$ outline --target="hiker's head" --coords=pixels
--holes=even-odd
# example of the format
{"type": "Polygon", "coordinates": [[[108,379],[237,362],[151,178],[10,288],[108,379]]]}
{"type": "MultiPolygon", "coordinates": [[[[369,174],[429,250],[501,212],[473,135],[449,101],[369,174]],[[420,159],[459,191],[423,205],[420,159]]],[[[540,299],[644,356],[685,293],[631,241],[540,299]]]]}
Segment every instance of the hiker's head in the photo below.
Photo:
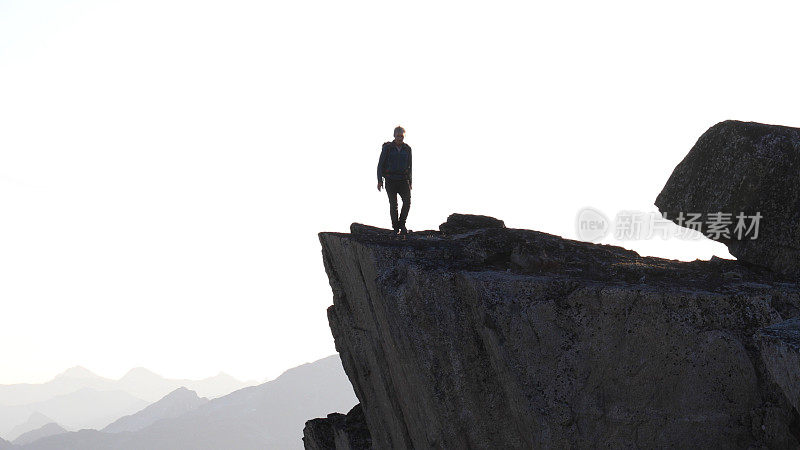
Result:
{"type": "Polygon", "coordinates": [[[404,142],[403,141],[405,130],[401,126],[397,126],[394,130],[394,138],[395,142],[400,143],[404,142]]]}

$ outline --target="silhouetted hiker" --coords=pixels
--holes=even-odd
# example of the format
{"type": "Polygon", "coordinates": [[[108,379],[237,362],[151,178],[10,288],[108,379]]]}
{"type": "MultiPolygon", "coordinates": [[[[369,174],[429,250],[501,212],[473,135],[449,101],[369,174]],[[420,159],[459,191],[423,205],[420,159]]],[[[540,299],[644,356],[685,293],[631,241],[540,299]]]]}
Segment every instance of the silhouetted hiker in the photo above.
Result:
{"type": "Polygon", "coordinates": [[[410,146],[403,142],[405,130],[399,126],[394,129],[394,140],[383,144],[377,167],[378,189],[380,191],[384,184],[383,179],[386,183],[386,192],[389,198],[392,227],[395,233],[407,234],[406,221],[410,207],[410,191],[412,187],[412,154],[410,146]],[[398,209],[397,198],[398,193],[402,199],[403,205],[398,219],[398,209]]]}

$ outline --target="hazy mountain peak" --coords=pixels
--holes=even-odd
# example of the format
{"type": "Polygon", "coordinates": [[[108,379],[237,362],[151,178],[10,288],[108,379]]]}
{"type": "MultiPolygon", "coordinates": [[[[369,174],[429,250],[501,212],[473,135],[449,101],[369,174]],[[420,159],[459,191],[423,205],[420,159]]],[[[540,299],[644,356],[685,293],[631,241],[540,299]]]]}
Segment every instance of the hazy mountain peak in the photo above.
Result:
{"type": "Polygon", "coordinates": [[[196,399],[200,398],[198,394],[195,391],[191,390],[184,386],[181,386],[171,392],[165,396],[162,400],[170,399],[187,398],[196,399]]]}
{"type": "Polygon", "coordinates": [[[236,381],[238,382],[239,380],[228,374],[224,372],[220,371],[218,374],[209,378],[212,379],[218,380],[223,379],[232,381],[236,381]]]}
{"type": "Polygon", "coordinates": [[[146,407],[142,410],[134,414],[123,417],[104,428],[102,431],[112,433],[127,431],[135,431],[140,430],[162,419],[177,417],[185,413],[196,409],[210,400],[198,396],[196,392],[185,387],[181,386],[168,394],[158,401],[146,407]]]}
{"type": "Polygon", "coordinates": [[[87,369],[81,366],[75,366],[68,369],[55,377],[58,378],[77,378],[81,379],[90,378],[101,378],[101,377],[87,369]]]}
{"type": "Polygon", "coordinates": [[[137,367],[129,370],[122,378],[122,380],[131,379],[161,379],[162,377],[155,373],[143,367],[137,367]]]}
{"type": "Polygon", "coordinates": [[[41,438],[68,432],[68,431],[55,422],[50,423],[46,424],[41,427],[23,434],[16,438],[12,443],[15,445],[23,445],[31,443],[41,438]]]}

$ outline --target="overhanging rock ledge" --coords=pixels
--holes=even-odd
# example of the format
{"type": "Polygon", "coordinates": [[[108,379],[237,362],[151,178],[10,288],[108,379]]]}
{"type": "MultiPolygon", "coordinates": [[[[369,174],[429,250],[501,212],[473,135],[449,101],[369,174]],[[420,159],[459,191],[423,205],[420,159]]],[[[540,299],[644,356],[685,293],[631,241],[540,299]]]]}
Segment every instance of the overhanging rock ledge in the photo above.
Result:
{"type": "Polygon", "coordinates": [[[730,260],[682,262],[648,257],[617,247],[574,241],[535,231],[507,228],[499,221],[454,214],[440,231],[424,231],[401,238],[381,229],[353,223],[350,233],[319,233],[324,264],[335,299],[327,313],[337,349],[357,395],[375,448],[499,448],[630,447],[797,448],[799,414],[772,372],[800,369],[770,367],[776,360],[761,353],[773,343],[762,336],[762,329],[800,315],[798,285],[778,274],[730,260]]]}

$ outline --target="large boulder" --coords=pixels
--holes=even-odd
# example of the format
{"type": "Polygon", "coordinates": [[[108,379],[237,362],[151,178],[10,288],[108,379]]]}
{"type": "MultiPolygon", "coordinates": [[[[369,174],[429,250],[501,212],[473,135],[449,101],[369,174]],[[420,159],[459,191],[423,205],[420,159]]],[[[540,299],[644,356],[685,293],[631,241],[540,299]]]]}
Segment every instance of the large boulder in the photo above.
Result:
{"type": "Polygon", "coordinates": [[[796,448],[799,444],[793,406],[771,376],[754,337],[759,330],[800,314],[800,286],[781,280],[773,272],[732,260],[681,262],[641,256],[624,248],[574,241],[535,231],[479,226],[466,233],[433,232],[401,238],[354,225],[354,233],[319,233],[324,264],[334,296],[328,315],[337,350],[361,404],[375,448],[587,448],[591,447],[748,448],[796,448]]]}
{"type": "Polygon", "coordinates": [[[709,237],[727,245],[731,254],[740,260],[759,265],[791,277],[800,277],[800,129],[787,127],[729,120],[716,124],[703,134],[682,162],[678,164],[654,204],[671,220],[683,226],[687,225],[688,213],[702,213],[701,231],[709,237]],[[722,225],[728,218],[733,222],[720,228],[725,233],[719,233],[707,225],[713,222],[722,225]],[[737,229],[740,214],[743,227],[737,229]],[[731,216],[709,216],[718,213],[731,216]],[[753,239],[757,223],[757,237],[753,239]]]}
{"type": "Polygon", "coordinates": [[[465,233],[474,230],[488,228],[504,228],[505,225],[503,221],[489,216],[453,213],[448,217],[446,221],[439,226],[439,231],[449,234],[465,233]]]}

